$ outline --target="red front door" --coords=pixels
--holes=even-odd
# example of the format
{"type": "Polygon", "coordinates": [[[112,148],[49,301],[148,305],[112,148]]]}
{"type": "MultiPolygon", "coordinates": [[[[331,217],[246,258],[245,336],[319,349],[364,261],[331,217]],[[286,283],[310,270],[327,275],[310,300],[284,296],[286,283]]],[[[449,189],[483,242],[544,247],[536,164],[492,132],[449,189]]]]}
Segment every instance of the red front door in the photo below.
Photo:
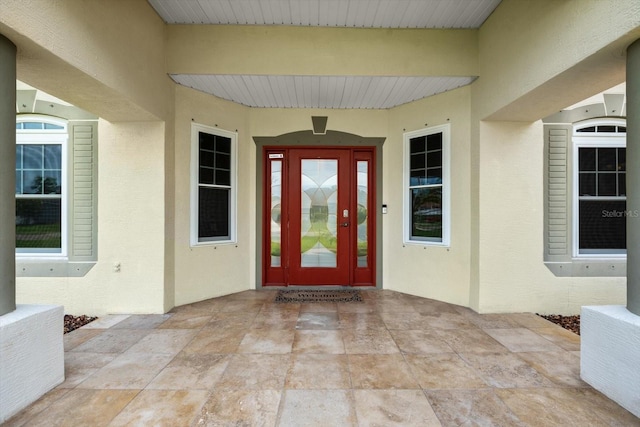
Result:
{"type": "Polygon", "coordinates": [[[289,263],[289,284],[338,285],[349,284],[350,263],[349,258],[350,213],[349,194],[350,181],[349,170],[349,152],[345,150],[309,149],[305,150],[291,150],[289,168],[290,172],[289,263]]]}
{"type": "Polygon", "coordinates": [[[372,237],[374,233],[373,149],[339,148],[288,148],[286,149],[265,149],[265,189],[264,230],[264,285],[345,285],[374,285],[374,243],[372,237]]]}

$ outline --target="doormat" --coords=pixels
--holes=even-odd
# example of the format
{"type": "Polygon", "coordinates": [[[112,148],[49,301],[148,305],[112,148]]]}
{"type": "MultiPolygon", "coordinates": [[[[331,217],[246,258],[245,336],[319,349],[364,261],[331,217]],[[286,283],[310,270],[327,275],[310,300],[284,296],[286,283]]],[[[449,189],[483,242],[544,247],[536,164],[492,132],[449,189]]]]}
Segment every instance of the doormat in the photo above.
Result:
{"type": "Polygon", "coordinates": [[[359,290],[279,290],[277,294],[274,302],[285,303],[312,303],[333,302],[337,303],[362,302],[363,300],[359,290]]]}

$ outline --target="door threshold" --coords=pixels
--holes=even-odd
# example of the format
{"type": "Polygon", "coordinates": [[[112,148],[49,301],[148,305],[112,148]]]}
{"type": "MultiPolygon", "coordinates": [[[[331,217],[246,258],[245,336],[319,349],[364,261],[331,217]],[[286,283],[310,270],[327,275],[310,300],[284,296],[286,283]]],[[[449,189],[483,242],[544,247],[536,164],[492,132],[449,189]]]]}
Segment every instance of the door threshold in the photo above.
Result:
{"type": "Polygon", "coordinates": [[[281,286],[261,286],[261,289],[266,290],[331,290],[358,290],[377,289],[376,285],[366,286],[361,286],[339,285],[289,285],[287,286],[283,285],[281,286]]]}

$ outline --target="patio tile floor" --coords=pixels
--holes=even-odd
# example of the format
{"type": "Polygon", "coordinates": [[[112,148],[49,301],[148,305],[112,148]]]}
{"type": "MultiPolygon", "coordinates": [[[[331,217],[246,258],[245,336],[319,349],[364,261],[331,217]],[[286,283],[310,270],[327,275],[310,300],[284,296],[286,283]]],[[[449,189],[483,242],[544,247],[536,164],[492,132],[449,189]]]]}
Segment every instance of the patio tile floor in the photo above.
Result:
{"type": "Polygon", "coordinates": [[[303,304],[274,303],[275,291],[248,291],[174,308],[165,315],[106,316],[64,336],[66,381],[8,421],[7,426],[391,426],[640,426],[640,420],[580,380],[579,337],[531,313],[480,315],[466,308],[386,290],[363,291],[364,303],[303,304]]]}

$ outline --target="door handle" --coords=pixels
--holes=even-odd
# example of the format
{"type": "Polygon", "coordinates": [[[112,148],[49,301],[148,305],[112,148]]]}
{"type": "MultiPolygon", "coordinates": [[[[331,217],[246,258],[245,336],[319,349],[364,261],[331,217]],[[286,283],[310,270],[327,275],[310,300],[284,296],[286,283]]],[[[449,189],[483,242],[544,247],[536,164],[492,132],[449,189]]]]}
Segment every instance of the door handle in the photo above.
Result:
{"type": "Polygon", "coordinates": [[[341,223],[340,226],[343,227],[348,227],[349,225],[349,223],[347,222],[343,222],[345,223],[341,223]]]}

